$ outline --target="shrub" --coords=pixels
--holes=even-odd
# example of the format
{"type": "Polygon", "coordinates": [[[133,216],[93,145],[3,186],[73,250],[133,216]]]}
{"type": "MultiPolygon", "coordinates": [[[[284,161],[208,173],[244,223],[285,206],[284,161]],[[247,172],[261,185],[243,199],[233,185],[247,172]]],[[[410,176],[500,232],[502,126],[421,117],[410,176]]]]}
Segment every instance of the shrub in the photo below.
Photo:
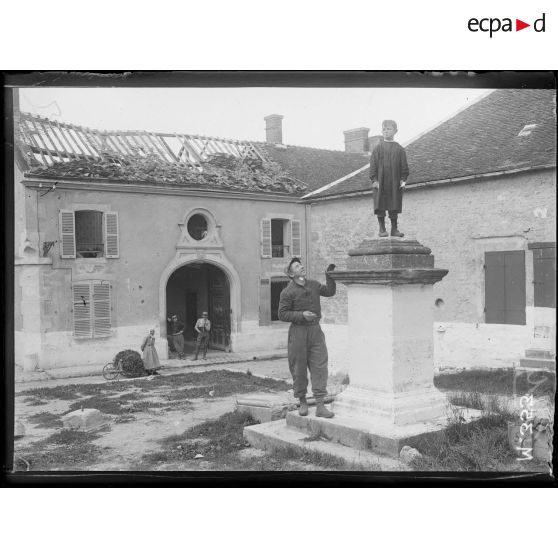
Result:
{"type": "Polygon", "coordinates": [[[118,367],[118,361],[122,361],[122,369],[124,374],[128,376],[135,377],[145,375],[145,370],[142,358],[138,351],[131,350],[125,350],[118,353],[114,358],[113,364],[118,367]]]}

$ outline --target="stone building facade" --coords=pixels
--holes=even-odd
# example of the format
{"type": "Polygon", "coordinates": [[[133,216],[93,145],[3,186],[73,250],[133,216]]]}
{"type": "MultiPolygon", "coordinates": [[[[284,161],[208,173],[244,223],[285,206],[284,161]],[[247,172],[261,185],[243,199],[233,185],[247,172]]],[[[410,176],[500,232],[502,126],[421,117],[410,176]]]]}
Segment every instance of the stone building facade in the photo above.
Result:
{"type": "Polygon", "coordinates": [[[277,125],[266,142],[257,143],[192,136],[171,137],[145,133],[103,133],[20,113],[15,174],[15,331],[16,363],[27,370],[44,369],[109,362],[120,349],[138,349],[149,329],[155,329],[159,354],[167,358],[167,318],[175,313],[185,324],[185,342],[193,342],[195,321],[202,311],[208,311],[212,326],[210,348],[238,352],[286,349],[288,324],[277,321],[278,296],[287,279],[282,269],[292,256],[307,256],[306,209],[299,196],[362,165],[363,155],[288,146],[277,142],[277,125]]]}
{"type": "MultiPolygon", "coordinates": [[[[407,146],[411,174],[399,224],[407,238],[414,238],[432,249],[438,267],[450,270],[447,278],[434,286],[435,336],[435,361],[439,368],[518,366],[527,349],[535,348],[555,353],[555,252],[556,234],[555,103],[552,91],[500,91],[480,101],[407,146]],[[446,152],[438,154],[454,164],[443,169],[423,163],[433,159],[437,148],[446,152]],[[484,144],[486,132],[478,132],[479,127],[487,128],[495,145],[488,153],[484,144]],[[497,298],[507,289],[510,301],[497,298]],[[528,135],[520,135],[526,127],[535,124],[528,135]],[[477,172],[473,173],[465,167],[476,165],[477,172]],[[513,306],[507,309],[495,307],[503,304],[513,306]],[[495,111],[493,103],[503,108],[495,111]],[[479,156],[474,150],[486,151],[479,156]]],[[[310,207],[308,213],[311,273],[319,274],[331,259],[341,268],[345,265],[348,249],[355,247],[365,238],[378,235],[368,175],[365,170],[305,198],[310,207]]],[[[341,366],[346,348],[346,291],[341,285],[335,299],[324,300],[324,318],[332,360],[341,366]]]]}

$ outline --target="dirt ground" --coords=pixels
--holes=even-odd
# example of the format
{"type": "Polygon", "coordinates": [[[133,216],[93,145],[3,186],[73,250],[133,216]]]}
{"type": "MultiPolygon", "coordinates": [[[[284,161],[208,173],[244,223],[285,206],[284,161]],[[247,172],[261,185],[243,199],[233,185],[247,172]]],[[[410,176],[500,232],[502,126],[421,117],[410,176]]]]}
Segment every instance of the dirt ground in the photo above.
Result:
{"type": "Polygon", "coordinates": [[[162,370],[160,376],[108,382],[98,376],[18,385],[15,400],[15,420],[25,425],[25,435],[15,439],[15,471],[60,470],[115,471],[146,470],[295,470],[322,469],[322,467],[288,459],[275,459],[258,450],[248,447],[241,436],[243,425],[235,412],[237,397],[243,394],[264,398],[273,393],[285,393],[291,386],[286,359],[236,364],[234,369],[184,369],[162,370]],[[109,425],[91,432],[63,430],[62,418],[68,413],[82,408],[97,408],[107,419],[109,425]],[[192,431],[196,429],[203,433],[204,425],[218,421],[209,438],[192,431]]]}

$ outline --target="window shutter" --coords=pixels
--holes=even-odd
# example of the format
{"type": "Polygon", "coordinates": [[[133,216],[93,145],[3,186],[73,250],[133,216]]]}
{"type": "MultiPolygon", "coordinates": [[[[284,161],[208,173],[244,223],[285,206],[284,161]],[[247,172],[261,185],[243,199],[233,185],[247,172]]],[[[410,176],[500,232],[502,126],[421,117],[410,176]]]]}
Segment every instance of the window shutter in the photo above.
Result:
{"type": "Polygon", "coordinates": [[[526,325],[525,307],[526,303],[525,288],[525,266],[524,251],[504,251],[500,252],[485,252],[485,323],[526,325]]]}
{"type": "Polygon", "coordinates": [[[106,258],[119,258],[119,239],[118,216],[118,212],[106,212],[104,216],[105,230],[105,254],[106,258]]]}
{"type": "Polygon", "coordinates": [[[291,257],[301,257],[301,222],[298,220],[292,220],[291,223],[291,257]]]}
{"type": "Polygon", "coordinates": [[[271,219],[261,219],[261,258],[271,258],[272,254],[271,241],[271,219]]]}
{"type": "Polygon", "coordinates": [[[91,308],[90,283],[73,284],[73,307],[74,329],[74,336],[80,338],[88,338],[92,337],[91,320],[91,308]]]}
{"type": "Polygon", "coordinates": [[[69,211],[61,210],[59,213],[59,226],[61,246],[60,253],[60,258],[76,258],[75,222],[75,216],[73,211],[69,211]]]}
{"type": "Polygon", "coordinates": [[[525,255],[524,251],[509,251],[505,253],[505,272],[506,322],[507,324],[526,325],[526,296],[525,273],[525,255]]]}
{"type": "Polygon", "coordinates": [[[259,325],[269,325],[271,322],[271,283],[270,279],[266,278],[260,278],[260,290],[259,313],[259,325]]]}
{"type": "Polygon", "coordinates": [[[533,250],[534,266],[534,303],[535,307],[543,307],[556,308],[556,249],[551,247],[546,248],[538,249],[533,250]]]}
{"type": "Polygon", "coordinates": [[[93,336],[98,337],[111,336],[111,310],[110,289],[110,285],[107,281],[102,283],[93,283],[93,312],[94,316],[93,323],[93,336]]]}

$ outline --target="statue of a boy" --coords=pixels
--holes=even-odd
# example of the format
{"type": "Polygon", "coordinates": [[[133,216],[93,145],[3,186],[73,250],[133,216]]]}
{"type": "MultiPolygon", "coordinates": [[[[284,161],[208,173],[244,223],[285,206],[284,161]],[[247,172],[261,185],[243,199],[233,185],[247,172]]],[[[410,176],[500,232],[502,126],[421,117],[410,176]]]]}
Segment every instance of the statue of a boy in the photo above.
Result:
{"type": "Polygon", "coordinates": [[[370,178],[372,182],[374,201],[374,212],[377,216],[379,224],[379,237],[388,237],[385,225],[385,214],[387,209],[391,222],[391,236],[398,237],[405,236],[397,229],[397,215],[402,212],[402,191],[405,187],[409,172],[405,150],[401,145],[394,141],[394,136],[397,132],[397,123],[392,120],[384,120],[382,124],[382,138],[371,154],[370,167],[370,178]]]}

